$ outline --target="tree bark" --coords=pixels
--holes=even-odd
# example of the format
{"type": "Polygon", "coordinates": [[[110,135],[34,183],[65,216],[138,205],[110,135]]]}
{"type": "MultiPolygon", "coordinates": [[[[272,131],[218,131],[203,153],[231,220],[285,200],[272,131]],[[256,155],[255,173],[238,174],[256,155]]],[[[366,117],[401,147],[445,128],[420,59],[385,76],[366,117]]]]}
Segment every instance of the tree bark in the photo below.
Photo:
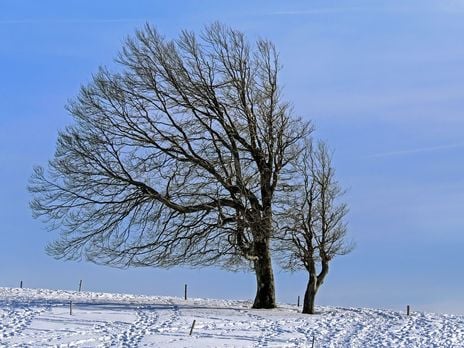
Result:
{"type": "Polygon", "coordinates": [[[275,294],[274,279],[268,241],[257,241],[254,243],[256,255],[258,255],[258,259],[254,261],[254,265],[257,283],[257,289],[256,296],[254,301],[253,308],[264,308],[268,309],[276,307],[275,298],[275,294]]]}
{"type": "Polygon", "coordinates": [[[323,258],[320,272],[317,276],[315,273],[315,266],[311,267],[309,279],[306,290],[304,300],[302,313],[309,314],[315,314],[314,306],[315,308],[315,298],[319,288],[323,283],[329,271],[329,260],[323,258]]]}
{"type": "Polygon", "coordinates": [[[307,284],[307,286],[304,298],[303,308],[302,313],[309,314],[314,314],[315,300],[316,295],[319,287],[318,286],[317,277],[313,276],[310,276],[310,278],[307,284]]]}

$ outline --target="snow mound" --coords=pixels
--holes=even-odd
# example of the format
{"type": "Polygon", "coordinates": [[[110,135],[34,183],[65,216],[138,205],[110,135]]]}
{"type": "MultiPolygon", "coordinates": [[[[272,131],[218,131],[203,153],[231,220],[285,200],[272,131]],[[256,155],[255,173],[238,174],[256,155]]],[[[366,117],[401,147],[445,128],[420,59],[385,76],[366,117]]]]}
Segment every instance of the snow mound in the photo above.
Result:
{"type": "Polygon", "coordinates": [[[285,305],[273,310],[252,310],[250,301],[239,301],[204,299],[185,300],[174,297],[149,296],[56,290],[0,288],[0,347],[311,347],[314,339],[314,347],[464,347],[464,316],[445,315],[413,312],[409,317],[404,313],[385,310],[346,308],[318,307],[318,314],[310,316],[300,314],[295,306],[285,305]],[[193,335],[189,335],[194,319],[193,335]],[[72,302],[72,315],[70,315],[70,302],[72,302]]]}

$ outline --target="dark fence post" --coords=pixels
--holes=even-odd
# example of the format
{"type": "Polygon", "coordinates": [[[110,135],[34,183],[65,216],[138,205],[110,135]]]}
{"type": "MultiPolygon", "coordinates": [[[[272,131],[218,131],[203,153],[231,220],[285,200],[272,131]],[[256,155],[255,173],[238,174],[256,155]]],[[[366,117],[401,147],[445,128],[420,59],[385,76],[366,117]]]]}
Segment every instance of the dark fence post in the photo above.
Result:
{"type": "Polygon", "coordinates": [[[79,285],[79,292],[81,292],[82,286],[82,280],[80,280],[79,285]]]}
{"type": "Polygon", "coordinates": [[[185,284],[184,287],[184,299],[187,300],[187,284],[185,284]]]}
{"type": "Polygon", "coordinates": [[[411,315],[410,314],[410,307],[411,306],[407,305],[407,316],[411,315]]]}
{"type": "Polygon", "coordinates": [[[192,335],[193,330],[196,322],[196,320],[193,320],[193,321],[190,331],[189,335],[192,335]]]}
{"type": "Polygon", "coordinates": [[[298,296],[297,303],[297,307],[301,306],[300,305],[300,296],[298,296]]]}
{"type": "Polygon", "coordinates": [[[21,279],[20,283],[20,287],[22,290],[23,286],[23,282],[21,279]]]}
{"type": "Polygon", "coordinates": [[[70,301],[69,304],[69,314],[72,315],[72,301],[70,301]]]}

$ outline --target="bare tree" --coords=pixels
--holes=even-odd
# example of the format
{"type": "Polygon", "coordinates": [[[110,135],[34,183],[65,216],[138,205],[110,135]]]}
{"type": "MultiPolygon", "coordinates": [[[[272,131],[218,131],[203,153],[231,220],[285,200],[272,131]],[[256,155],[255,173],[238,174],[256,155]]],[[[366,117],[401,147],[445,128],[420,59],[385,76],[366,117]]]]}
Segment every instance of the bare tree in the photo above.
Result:
{"type": "Polygon", "coordinates": [[[289,200],[281,216],[281,238],[277,244],[280,251],[279,257],[282,265],[285,269],[294,270],[303,268],[308,272],[309,278],[304,298],[303,313],[313,314],[316,294],[323,283],[329,271],[329,263],[336,255],[344,255],[351,251],[353,246],[346,241],[347,227],[344,219],[348,211],[347,203],[338,202],[344,193],[336,179],[331,156],[325,143],[320,142],[314,147],[311,140],[307,140],[305,149],[295,167],[297,174],[296,179],[301,181],[293,186],[294,198],[289,200]]]}
{"type": "Polygon", "coordinates": [[[36,167],[29,186],[33,196],[31,206],[35,217],[43,217],[50,229],[60,230],[60,238],[48,246],[47,252],[55,257],[71,260],[84,258],[93,262],[121,267],[137,266],[218,265],[229,268],[250,267],[256,273],[257,289],[254,308],[275,308],[274,280],[269,247],[274,231],[273,220],[273,205],[285,176],[285,167],[298,156],[302,138],[311,132],[311,125],[293,117],[288,104],[282,100],[277,78],[280,67],[273,43],[261,39],[251,46],[242,33],[214,23],[198,36],[185,30],[174,42],[166,39],[148,24],[126,43],[116,61],[118,65],[117,73],[102,68],[67,107],[75,123],[59,133],[56,152],[47,169],[36,167]]]}

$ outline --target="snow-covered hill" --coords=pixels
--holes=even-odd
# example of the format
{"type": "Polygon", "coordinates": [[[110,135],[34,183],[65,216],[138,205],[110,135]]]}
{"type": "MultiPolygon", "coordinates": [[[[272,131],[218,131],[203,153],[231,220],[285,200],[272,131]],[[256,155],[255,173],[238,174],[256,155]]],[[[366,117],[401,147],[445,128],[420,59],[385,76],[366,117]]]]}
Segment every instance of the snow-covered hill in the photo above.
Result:
{"type": "Polygon", "coordinates": [[[312,347],[314,337],[314,347],[464,347],[464,316],[415,313],[408,317],[404,313],[371,309],[319,307],[320,314],[309,316],[300,314],[295,306],[282,306],[274,310],[251,310],[249,302],[203,299],[184,300],[172,297],[150,297],[146,296],[52,290],[0,288],[0,347],[7,347],[260,347],[264,346],[281,347],[312,347]],[[196,323],[191,336],[189,332],[194,319],[196,323]],[[69,309],[70,300],[73,304],[71,316],[69,309]]]}

